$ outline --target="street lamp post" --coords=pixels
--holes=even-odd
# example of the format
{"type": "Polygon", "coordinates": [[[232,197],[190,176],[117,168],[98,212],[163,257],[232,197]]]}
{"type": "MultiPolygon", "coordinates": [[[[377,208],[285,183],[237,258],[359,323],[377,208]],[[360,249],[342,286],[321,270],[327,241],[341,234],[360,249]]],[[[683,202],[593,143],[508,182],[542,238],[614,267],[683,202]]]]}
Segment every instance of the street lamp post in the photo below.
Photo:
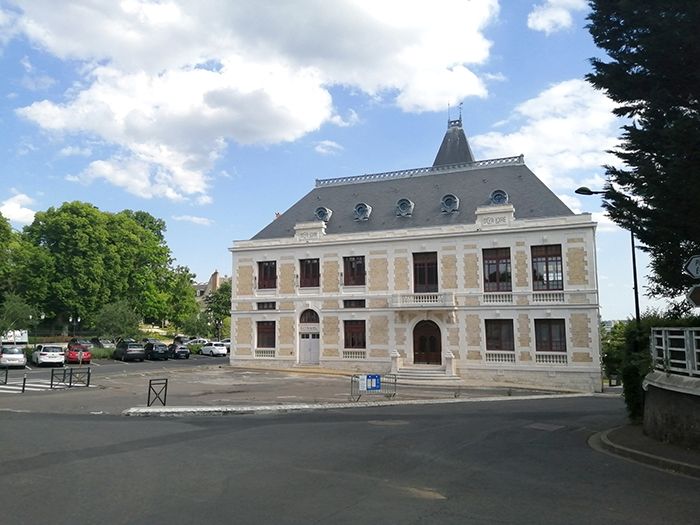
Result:
{"type": "Polygon", "coordinates": [[[72,323],[73,327],[73,335],[75,338],[76,332],[76,325],[80,323],[81,319],[79,316],[70,316],[69,318],[69,322],[72,323]]]}
{"type": "MultiPolygon", "coordinates": [[[[630,229],[631,250],[632,256],[633,282],[633,286],[635,305],[635,320],[638,333],[641,331],[641,323],[639,301],[638,282],[637,275],[636,256],[635,237],[632,229],[630,229]]],[[[580,187],[575,190],[576,194],[589,196],[598,194],[601,195],[606,195],[607,191],[595,191],[585,187],[580,187]]]]}

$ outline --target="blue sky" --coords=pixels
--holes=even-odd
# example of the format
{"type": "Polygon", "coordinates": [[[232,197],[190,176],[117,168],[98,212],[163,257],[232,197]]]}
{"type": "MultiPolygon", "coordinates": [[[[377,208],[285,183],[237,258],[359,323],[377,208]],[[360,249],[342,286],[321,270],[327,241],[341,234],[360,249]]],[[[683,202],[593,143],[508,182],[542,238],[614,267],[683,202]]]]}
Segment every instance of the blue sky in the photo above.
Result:
{"type": "MultiPolygon", "coordinates": [[[[230,275],[232,240],[249,238],[313,187],[315,179],[429,166],[433,161],[446,127],[448,103],[455,109],[461,101],[464,127],[477,159],[524,154],[527,165],[576,212],[592,212],[599,223],[598,238],[601,315],[605,319],[627,318],[633,314],[629,236],[600,214],[600,199],[574,195],[576,186],[602,187],[602,164],[617,161],[604,151],[615,146],[620,124],[611,114],[613,103],[582,80],[590,69],[588,58],[600,55],[585,28],[586,0],[468,0],[456,1],[302,0],[270,2],[211,0],[0,1],[0,150],[3,154],[0,182],[0,211],[18,229],[31,222],[34,213],[73,199],[90,202],[103,210],[141,209],[167,221],[167,240],[175,258],[205,281],[214,269],[230,275]]],[[[643,287],[648,259],[639,252],[638,263],[643,287]]],[[[651,303],[642,296],[642,308],[651,303]]]]}

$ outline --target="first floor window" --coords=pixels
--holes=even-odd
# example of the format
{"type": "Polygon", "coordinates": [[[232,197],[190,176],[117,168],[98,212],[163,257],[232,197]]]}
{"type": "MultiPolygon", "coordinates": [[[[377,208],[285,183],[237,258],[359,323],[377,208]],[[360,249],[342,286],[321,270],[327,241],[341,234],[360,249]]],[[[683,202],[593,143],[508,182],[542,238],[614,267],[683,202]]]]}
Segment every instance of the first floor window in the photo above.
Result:
{"type": "Polygon", "coordinates": [[[365,320],[346,320],[344,323],[344,348],[355,348],[362,349],[366,348],[365,329],[365,320]]]}
{"type": "Polygon", "coordinates": [[[509,319],[505,320],[499,319],[491,319],[485,320],[486,342],[486,349],[490,351],[514,351],[514,342],[513,321],[509,319]]]}
{"type": "Polygon", "coordinates": [[[354,286],[365,285],[365,265],[364,256],[351,256],[349,257],[344,257],[344,268],[343,277],[345,286],[354,286]]]}
{"type": "Polygon", "coordinates": [[[511,275],[511,271],[510,248],[496,248],[492,249],[483,249],[484,278],[484,292],[508,292],[512,290],[511,275]]]}
{"type": "Polygon", "coordinates": [[[300,287],[319,287],[320,276],[319,267],[319,259],[302,259],[299,261],[300,267],[300,287]]]}
{"type": "Polygon", "coordinates": [[[424,252],[422,253],[413,253],[413,259],[414,281],[414,293],[438,292],[438,271],[437,252],[424,252]]]}
{"type": "Polygon", "coordinates": [[[533,290],[563,290],[563,271],[561,245],[552,245],[534,246],[531,248],[533,281],[533,290]]]}
{"type": "Polygon", "coordinates": [[[275,348],[275,321],[257,321],[257,348],[275,348]]]}
{"type": "Polygon", "coordinates": [[[258,289],[276,289],[276,261],[260,261],[258,264],[258,289]]]}
{"type": "Polygon", "coordinates": [[[547,352],[566,352],[566,344],[565,319],[535,319],[536,351],[547,352]]]}

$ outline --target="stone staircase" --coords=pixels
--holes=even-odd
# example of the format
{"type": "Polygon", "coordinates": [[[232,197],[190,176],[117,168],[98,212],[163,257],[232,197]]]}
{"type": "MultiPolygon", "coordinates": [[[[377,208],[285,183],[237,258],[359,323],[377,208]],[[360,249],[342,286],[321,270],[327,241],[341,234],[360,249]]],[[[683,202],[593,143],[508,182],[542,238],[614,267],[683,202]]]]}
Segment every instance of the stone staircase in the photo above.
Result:
{"type": "Polygon", "coordinates": [[[460,383],[462,379],[458,376],[447,376],[445,367],[438,365],[412,365],[399,368],[397,376],[397,382],[406,384],[413,383],[421,384],[442,383],[460,383]]]}

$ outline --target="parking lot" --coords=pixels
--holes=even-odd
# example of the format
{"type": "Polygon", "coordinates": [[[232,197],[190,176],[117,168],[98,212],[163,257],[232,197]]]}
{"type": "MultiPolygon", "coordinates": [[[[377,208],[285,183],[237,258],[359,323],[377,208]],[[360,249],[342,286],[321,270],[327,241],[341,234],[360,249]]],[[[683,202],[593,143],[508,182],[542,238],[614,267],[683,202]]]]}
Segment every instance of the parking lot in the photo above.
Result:
{"type": "MultiPolygon", "coordinates": [[[[90,366],[91,376],[89,389],[82,386],[71,388],[61,385],[50,389],[51,368],[9,370],[8,385],[0,385],[0,411],[19,411],[83,414],[120,414],[128,408],[146,406],[150,379],[168,379],[167,406],[207,406],[350,402],[350,376],[345,373],[320,369],[261,370],[232,367],[227,357],[213,357],[194,355],[188,360],[125,362],[109,360],[95,360],[90,366]],[[18,386],[27,374],[27,388],[23,394],[18,386]]],[[[397,399],[426,399],[537,394],[542,392],[496,385],[488,386],[458,384],[450,386],[432,385],[400,385],[397,391],[397,399]]]]}

